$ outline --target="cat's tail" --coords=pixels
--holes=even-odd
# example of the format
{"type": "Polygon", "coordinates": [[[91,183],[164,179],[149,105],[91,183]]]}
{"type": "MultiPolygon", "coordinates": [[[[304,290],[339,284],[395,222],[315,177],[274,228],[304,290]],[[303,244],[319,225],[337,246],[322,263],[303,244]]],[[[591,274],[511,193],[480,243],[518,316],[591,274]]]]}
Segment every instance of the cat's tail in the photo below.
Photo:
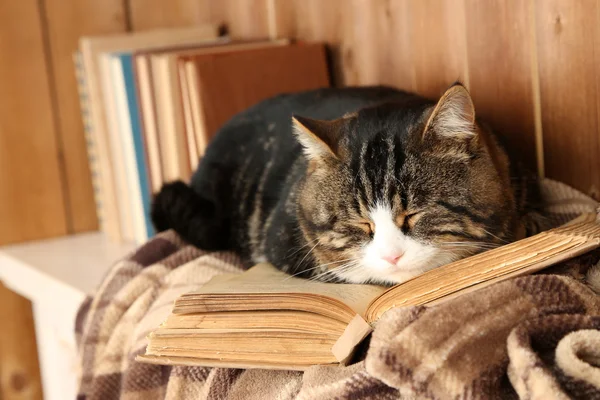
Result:
{"type": "Polygon", "coordinates": [[[172,229],[180,235],[187,242],[205,250],[226,250],[228,242],[228,224],[219,215],[219,205],[213,201],[204,198],[182,181],[176,181],[164,185],[154,198],[151,210],[151,217],[156,230],[160,232],[172,229]]]}

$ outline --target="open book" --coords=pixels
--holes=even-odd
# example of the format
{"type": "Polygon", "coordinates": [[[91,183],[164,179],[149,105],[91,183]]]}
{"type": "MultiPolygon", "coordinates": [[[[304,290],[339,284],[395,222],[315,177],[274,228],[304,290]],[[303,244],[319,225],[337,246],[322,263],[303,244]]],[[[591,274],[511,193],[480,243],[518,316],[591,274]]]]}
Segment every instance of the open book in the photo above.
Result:
{"type": "Polygon", "coordinates": [[[253,368],[292,369],[302,370],[312,365],[344,363],[350,358],[354,349],[371,331],[373,326],[384,312],[394,307],[436,303],[466,292],[484,287],[501,280],[535,272],[553,264],[582,254],[600,246],[600,222],[597,215],[587,214],[566,225],[432,270],[410,280],[390,288],[368,285],[322,283],[288,276],[269,264],[260,264],[241,274],[231,274],[218,276],[195,292],[185,294],[177,299],[172,313],[160,327],[150,334],[146,354],[137,359],[150,363],[253,368]]]}

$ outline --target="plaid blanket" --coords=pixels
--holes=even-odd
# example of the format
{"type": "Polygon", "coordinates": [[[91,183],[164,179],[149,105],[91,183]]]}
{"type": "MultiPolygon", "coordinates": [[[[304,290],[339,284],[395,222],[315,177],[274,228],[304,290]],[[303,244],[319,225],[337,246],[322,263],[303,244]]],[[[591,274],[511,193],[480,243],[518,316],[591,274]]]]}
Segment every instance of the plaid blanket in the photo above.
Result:
{"type": "MultiPolygon", "coordinates": [[[[127,257],[115,264],[93,297],[88,298],[80,308],[76,324],[81,372],[78,399],[297,399],[528,398],[535,399],[600,398],[600,297],[590,287],[600,288],[600,252],[591,253],[535,275],[513,279],[467,294],[433,307],[411,307],[390,310],[378,323],[370,341],[357,356],[354,363],[346,367],[315,366],[305,372],[254,370],[151,365],[135,362],[135,357],[145,351],[147,334],[159,325],[170,313],[173,302],[179,295],[197,288],[219,273],[242,271],[239,259],[231,253],[207,253],[186,244],[174,232],[166,232],[152,239],[127,257]]],[[[569,212],[577,215],[577,209],[558,206],[554,213],[563,220],[569,212]]],[[[577,207],[591,207],[591,203],[582,200],[577,207]]]]}

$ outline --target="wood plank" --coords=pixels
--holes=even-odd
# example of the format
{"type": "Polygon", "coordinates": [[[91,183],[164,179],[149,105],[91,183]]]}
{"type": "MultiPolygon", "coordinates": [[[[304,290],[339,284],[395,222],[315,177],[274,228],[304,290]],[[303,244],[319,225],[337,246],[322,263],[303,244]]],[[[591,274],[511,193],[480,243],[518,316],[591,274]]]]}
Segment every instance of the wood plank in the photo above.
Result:
{"type": "Polygon", "coordinates": [[[215,1],[208,0],[210,4],[211,22],[224,25],[232,38],[258,39],[262,39],[270,37],[270,24],[269,20],[271,17],[270,13],[272,9],[269,2],[273,0],[223,0],[215,1]]]}
{"type": "Polygon", "coordinates": [[[462,0],[422,0],[378,1],[375,6],[370,2],[355,0],[353,20],[351,25],[355,27],[354,42],[361,64],[357,67],[361,74],[360,84],[387,84],[432,98],[438,98],[448,86],[457,80],[468,82],[464,20],[464,5],[462,0]]]}
{"type": "Polygon", "coordinates": [[[61,235],[67,232],[65,201],[58,153],[56,125],[52,113],[52,104],[38,4],[35,0],[0,1],[0,57],[3,61],[0,66],[0,152],[0,244],[22,241],[61,235]]]}
{"type": "Polygon", "coordinates": [[[78,39],[83,35],[107,34],[126,31],[125,11],[121,0],[104,0],[100,2],[94,2],[74,0],[45,0],[45,17],[47,25],[47,38],[50,51],[51,73],[56,94],[55,99],[62,155],[66,172],[67,200],[71,233],[98,230],[98,222],[94,197],[78,96],[76,77],[72,55],[78,49],[78,39]]]}
{"type": "Polygon", "coordinates": [[[450,85],[458,80],[469,86],[466,46],[465,12],[463,0],[411,0],[410,5],[410,34],[410,39],[412,43],[412,63],[415,75],[415,89],[418,94],[434,99],[439,98],[450,85]]]}
{"type": "Polygon", "coordinates": [[[276,35],[280,37],[289,36],[300,39],[324,41],[330,46],[334,71],[335,82],[339,85],[389,84],[405,90],[415,91],[429,97],[438,97],[450,84],[459,79],[467,81],[465,32],[463,3],[449,0],[400,0],[391,2],[384,0],[366,1],[362,0],[342,1],[299,1],[275,0],[276,35]]]}
{"type": "Polygon", "coordinates": [[[174,0],[170,1],[158,0],[128,0],[131,18],[132,31],[138,31],[156,28],[178,27],[208,23],[223,25],[232,37],[249,39],[254,38],[266,38],[270,36],[269,29],[269,10],[268,5],[271,0],[174,0]]]}
{"type": "Polygon", "coordinates": [[[351,32],[344,36],[352,38],[351,42],[346,45],[347,53],[355,56],[343,58],[342,70],[356,71],[354,75],[347,74],[354,78],[350,83],[361,85],[371,85],[378,84],[391,85],[404,90],[415,91],[416,87],[415,67],[412,62],[413,56],[413,45],[410,35],[410,0],[388,1],[378,0],[374,3],[358,0],[354,0],[351,13],[346,11],[346,16],[352,19],[346,22],[347,29],[351,32]]]}
{"type": "Polygon", "coordinates": [[[0,330],[0,398],[14,400],[25,399],[29,400],[42,399],[42,387],[37,353],[37,349],[31,303],[26,299],[9,290],[0,281],[0,320],[4,321],[3,326],[0,330]]]}
{"type": "Polygon", "coordinates": [[[164,28],[177,27],[197,24],[211,22],[210,4],[210,0],[172,0],[168,1],[160,0],[129,0],[129,4],[131,27],[133,31],[139,31],[158,28],[164,28]]]}
{"type": "Polygon", "coordinates": [[[600,149],[599,118],[600,96],[598,92],[600,88],[600,6],[596,0],[590,0],[574,2],[564,2],[557,0],[536,2],[536,29],[538,50],[541,110],[544,138],[544,154],[547,176],[567,183],[600,200],[600,149]]]}
{"type": "Polygon", "coordinates": [[[535,97],[533,75],[531,30],[532,19],[531,1],[508,1],[496,0],[483,2],[476,0],[465,0],[469,81],[469,88],[473,97],[477,114],[485,119],[505,141],[510,153],[521,159],[531,169],[536,169],[536,140],[534,111],[535,107],[534,101],[535,97]]]}

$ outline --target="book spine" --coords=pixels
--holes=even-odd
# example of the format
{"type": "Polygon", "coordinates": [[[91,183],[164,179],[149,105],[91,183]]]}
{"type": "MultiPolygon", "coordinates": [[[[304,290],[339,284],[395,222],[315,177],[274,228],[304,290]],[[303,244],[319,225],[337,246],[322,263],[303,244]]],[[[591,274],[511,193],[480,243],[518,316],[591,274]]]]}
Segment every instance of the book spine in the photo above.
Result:
{"type": "Polygon", "coordinates": [[[153,140],[150,137],[149,130],[146,126],[145,107],[144,101],[145,101],[142,87],[146,84],[141,81],[147,79],[144,63],[141,58],[134,53],[132,53],[132,67],[134,79],[135,95],[138,107],[138,114],[139,128],[142,133],[143,142],[144,146],[145,164],[147,168],[150,189],[150,193],[155,193],[154,187],[158,177],[156,176],[155,171],[151,163],[151,157],[152,147],[149,143],[153,140]]]}
{"type": "Polygon", "coordinates": [[[162,168],[163,162],[161,158],[160,143],[157,129],[156,110],[156,105],[152,75],[151,64],[147,57],[140,57],[137,61],[136,76],[139,95],[139,100],[141,123],[141,127],[144,134],[145,143],[147,147],[148,166],[149,166],[151,182],[151,189],[153,193],[159,191],[163,183],[163,175],[162,168]]]}
{"type": "Polygon", "coordinates": [[[208,139],[204,111],[202,104],[200,82],[197,71],[193,62],[187,61],[184,65],[188,88],[188,95],[192,112],[192,122],[196,136],[196,141],[200,158],[204,155],[208,143],[208,139]]]}
{"type": "Polygon", "coordinates": [[[133,147],[135,158],[135,164],[137,168],[137,175],[141,199],[144,227],[144,236],[140,238],[146,240],[154,235],[154,229],[150,218],[151,198],[151,191],[149,173],[149,169],[147,163],[146,147],[140,119],[140,110],[133,64],[133,58],[130,54],[125,54],[120,56],[127,99],[127,105],[129,113],[129,120],[133,143],[133,147]]]}
{"type": "Polygon", "coordinates": [[[177,138],[178,150],[178,158],[180,166],[180,177],[187,182],[191,177],[192,172],[190,159],[195,153],[196,144],[194,140],[190,140],[186,132],[183,118],[183,108],[177,68],[177,58],[170,55],[165,56],[166,69],[168,77],[166,89],[168,102],[170,106],[169,113],[170,111],[169,119],[172,130],[175,134],[177,138]]]}
{"type": "Polygon", "coordinates": [[[101,85],[101,74],[98,55],[91,39],[83,37],[80,41],[80,49],[86,76],[86,83],[89,111],[89,115],[92,122],[92,134],[98,167],[97,172],[101,198],[103,219],[103,230],[110,241],[119,242],[123,240],[119,217],[119,210],[116,198],[116,191],[114,179],[114,168],[111,162],[112,158],[107,130],[103,100],[104,94],[101,85]]]}
{"type": "Polygon", "coordinates": [[[182,106],[182,116],[184,124],[183,128],[188,138],[190,165],[192,173],[197,169],[200,160],[199,147],[196,139],[196,135],[192,121],[190,101],[189,96],[189,88],[184,64],[177,60],[177,72],[178,78],[180,99],[182,106]]]}
{"type": "Polygon", "coordinates": [[[100,75],[103,91],[104,111],[106,119],[106,134],[110,150],[110,158],[113,169],[119,172],[114,175],[115,192],[118,209],[118,220],[123,240],[132,241],[136,239],[135,230],[135,219],[131,210],[134,206],[130,175],[126,150],[126,137],[121,119],[122,110],[125,100],[120,99],[120,95],[124,97],[124,89],[119,84],[121,77],[121,72],[113,67],[113,53],[105,53],[100,58],[100,75]]]}
{"type": "Polygon", "coordinates": [[[90,99],[87,84],[86,76],[81,53],[77,50],[73,55],[73,60],[75,69],[80,109],[84,131],[87,152],[96,209],[96,213],[101,231],[105,231],[106,228],[104,211],[102,207],[102,198],[100,174],[100,167],[98,161],[98,156],[93,133],[93,124],[90,112],[90,99]]]}

